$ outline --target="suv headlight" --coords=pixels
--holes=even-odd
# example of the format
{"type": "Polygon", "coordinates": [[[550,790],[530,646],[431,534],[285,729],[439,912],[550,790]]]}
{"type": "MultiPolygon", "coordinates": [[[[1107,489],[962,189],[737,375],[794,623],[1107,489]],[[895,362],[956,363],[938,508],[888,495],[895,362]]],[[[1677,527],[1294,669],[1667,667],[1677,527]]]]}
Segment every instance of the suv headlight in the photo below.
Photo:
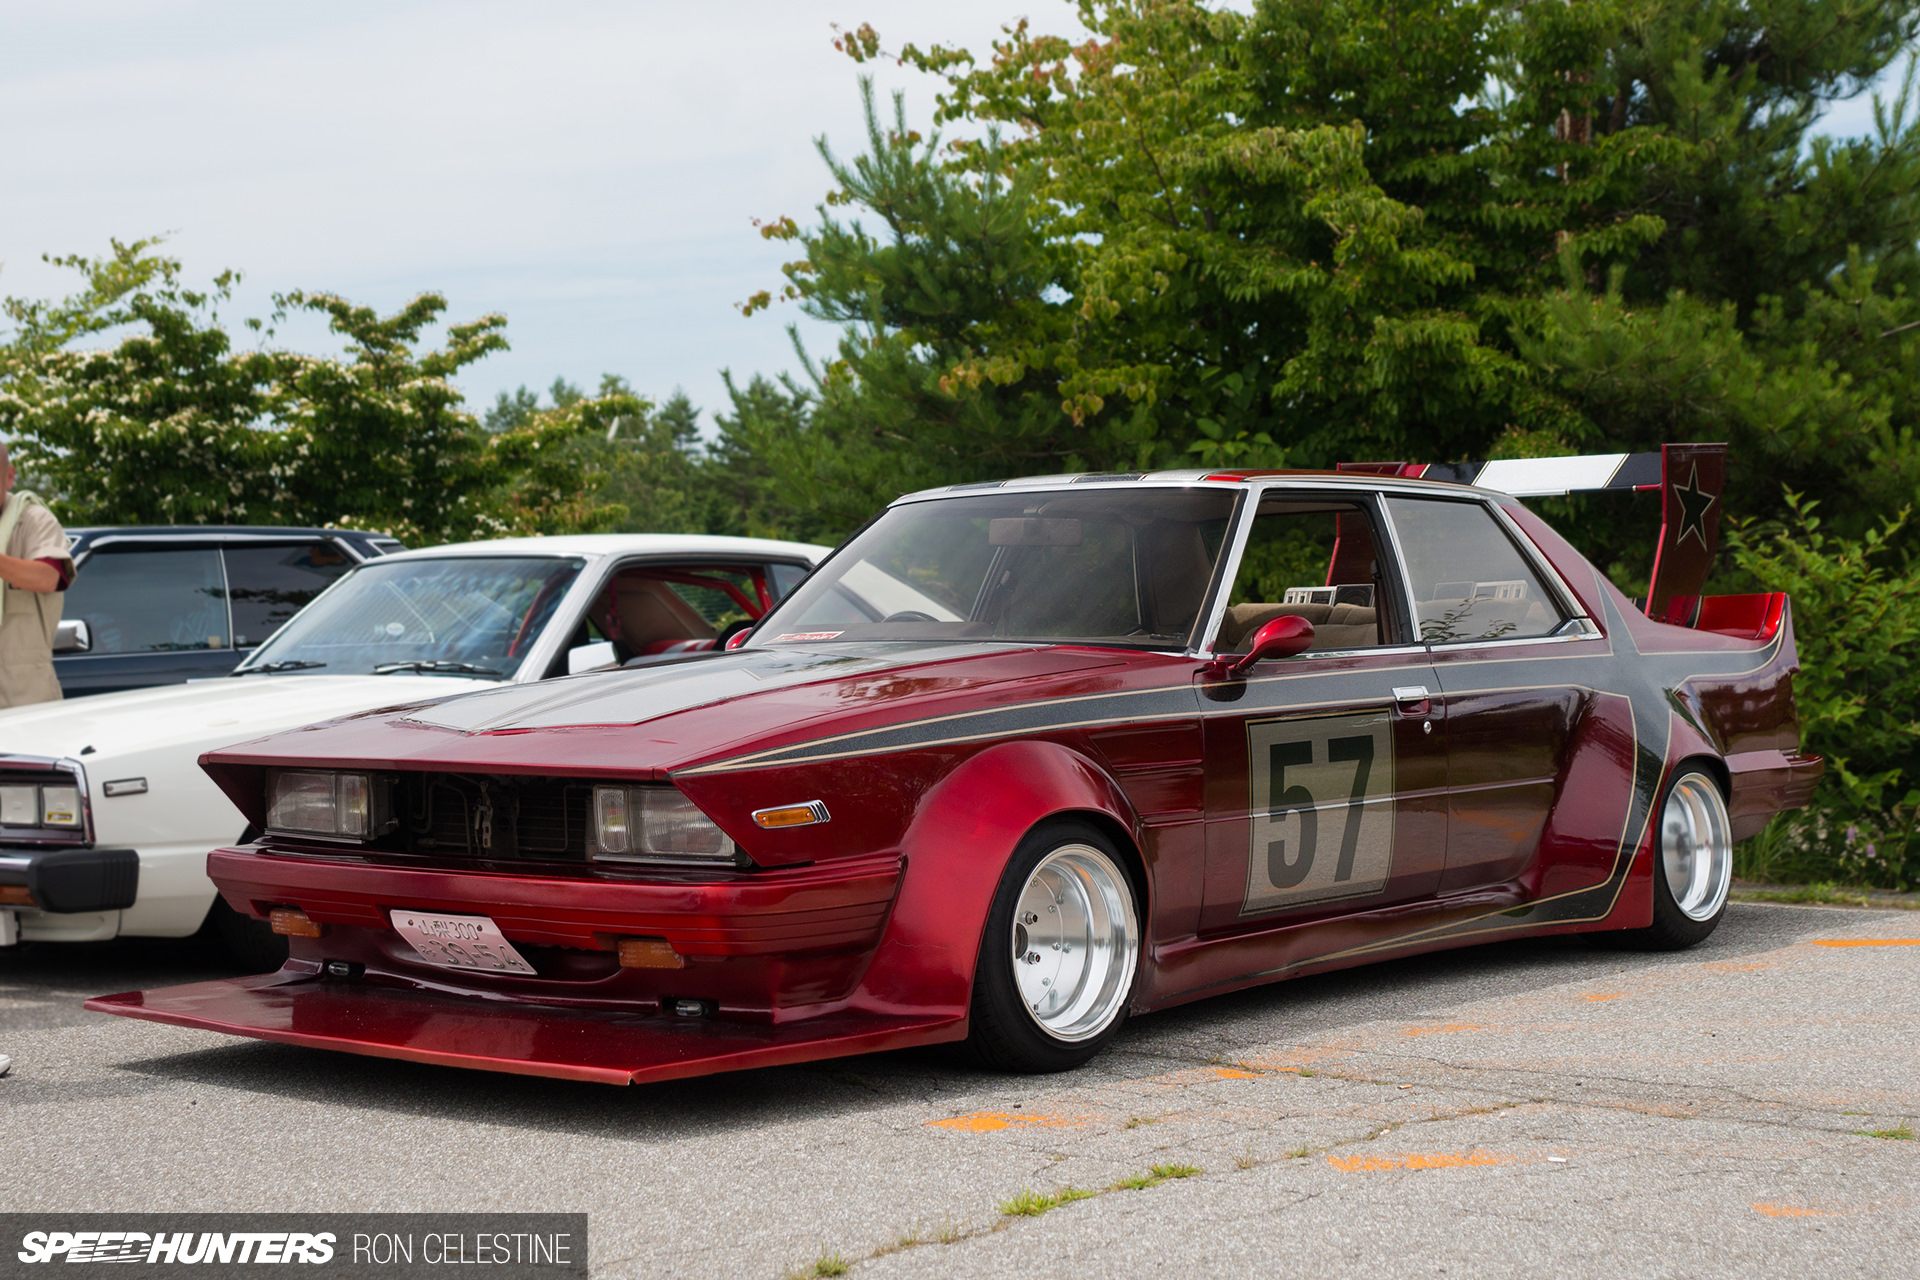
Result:
{"type": "Polygon", "coordinates": [[[732,867],[736,862],[736,847],[731,839],[682,794],[668,786],[596,786],[593,798],[594,826],[592,858],[599,861],[656,863],[732,867]]]}
{"type": "Polygon", "coordinates": [[[274,832],[362,840],[383,832],[388,826],[384,791],[370,774],[362,773],[300,770],[272,771],[268,779],[267,828],[274,832]]]}
{"type": "Polygon", "coordinates": [[[47,827],[79,829],[84,823],[79,787],[67,783],[50,785],[28,785],[10,784],[0,787],[0,825],[20,827],[43,828],[47,827]]]}

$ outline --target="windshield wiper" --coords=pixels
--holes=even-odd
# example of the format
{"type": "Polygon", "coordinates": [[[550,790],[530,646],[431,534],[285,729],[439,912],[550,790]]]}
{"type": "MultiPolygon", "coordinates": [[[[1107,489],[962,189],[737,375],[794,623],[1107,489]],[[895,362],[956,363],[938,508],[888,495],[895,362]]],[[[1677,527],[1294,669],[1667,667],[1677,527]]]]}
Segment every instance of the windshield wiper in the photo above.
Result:
{"type": "Polygon", "coordinates": [[[273,674],[283,672],[319,668],[327,666],[325,662],[291,659],[262,664],[232,673],[237,676],[261,674],[273,674]]]}
{"type": "Polygon", "coordinates": [[[383,663],[373,667],[373,674],[382,675],[400,672],[468,674],[472,675],[503,676],[503,672],[469,663],[443,660],[383,663]]]}

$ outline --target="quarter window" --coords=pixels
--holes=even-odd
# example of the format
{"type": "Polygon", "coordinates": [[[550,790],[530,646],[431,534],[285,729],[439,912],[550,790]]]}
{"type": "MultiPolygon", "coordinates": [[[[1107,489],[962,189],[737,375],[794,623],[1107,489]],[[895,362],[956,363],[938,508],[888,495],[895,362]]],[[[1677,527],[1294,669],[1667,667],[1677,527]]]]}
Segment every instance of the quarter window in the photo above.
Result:
{"type": "Polygon", "coordinates": [[[1545,637],[1558,629],[1566,617],[1491,512],[1476,502],[1390,497],[1386,502],[1404,555],[1420,640],[1434,644],[1545,637]]]}

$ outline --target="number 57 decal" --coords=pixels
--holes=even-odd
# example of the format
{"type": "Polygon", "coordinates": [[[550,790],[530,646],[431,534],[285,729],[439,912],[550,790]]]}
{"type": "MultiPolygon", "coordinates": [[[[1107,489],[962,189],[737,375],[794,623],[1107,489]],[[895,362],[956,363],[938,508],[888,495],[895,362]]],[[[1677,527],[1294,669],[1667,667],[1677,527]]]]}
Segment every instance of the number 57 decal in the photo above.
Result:
{"type": "Polygon", "coordinates": [[[1251,789],[1249,867],[1242,916],[1309,903],[1382,891],[1391,873],[1395,817],[1392,725],[1386,711],[1262,721],[1248,724],[1251,789]]]}

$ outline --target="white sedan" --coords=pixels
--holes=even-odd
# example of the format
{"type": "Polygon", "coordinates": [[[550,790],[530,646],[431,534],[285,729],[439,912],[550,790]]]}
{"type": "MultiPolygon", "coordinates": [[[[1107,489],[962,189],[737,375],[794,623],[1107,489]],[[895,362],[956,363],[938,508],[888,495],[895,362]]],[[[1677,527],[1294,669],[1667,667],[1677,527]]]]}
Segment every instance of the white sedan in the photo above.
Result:
{"type": "Polygon", "coordinates": [[[26,940],[86,942],[126,935],[180,937],[214,926],[244,964],[277,968],[285,942],[224,906],[204,872],[209,849],[250,837],[241,815],[197,765],[201,752],[322,720],[507,683],[524,684],[625,663],[660,661],[723,644],[788,592],[830,549],[810,544],[709,536],[595,535],[478,542],[395,554],[358,566],[302,610],[227,677],[0,711],[0,947],[26,940]]]}

